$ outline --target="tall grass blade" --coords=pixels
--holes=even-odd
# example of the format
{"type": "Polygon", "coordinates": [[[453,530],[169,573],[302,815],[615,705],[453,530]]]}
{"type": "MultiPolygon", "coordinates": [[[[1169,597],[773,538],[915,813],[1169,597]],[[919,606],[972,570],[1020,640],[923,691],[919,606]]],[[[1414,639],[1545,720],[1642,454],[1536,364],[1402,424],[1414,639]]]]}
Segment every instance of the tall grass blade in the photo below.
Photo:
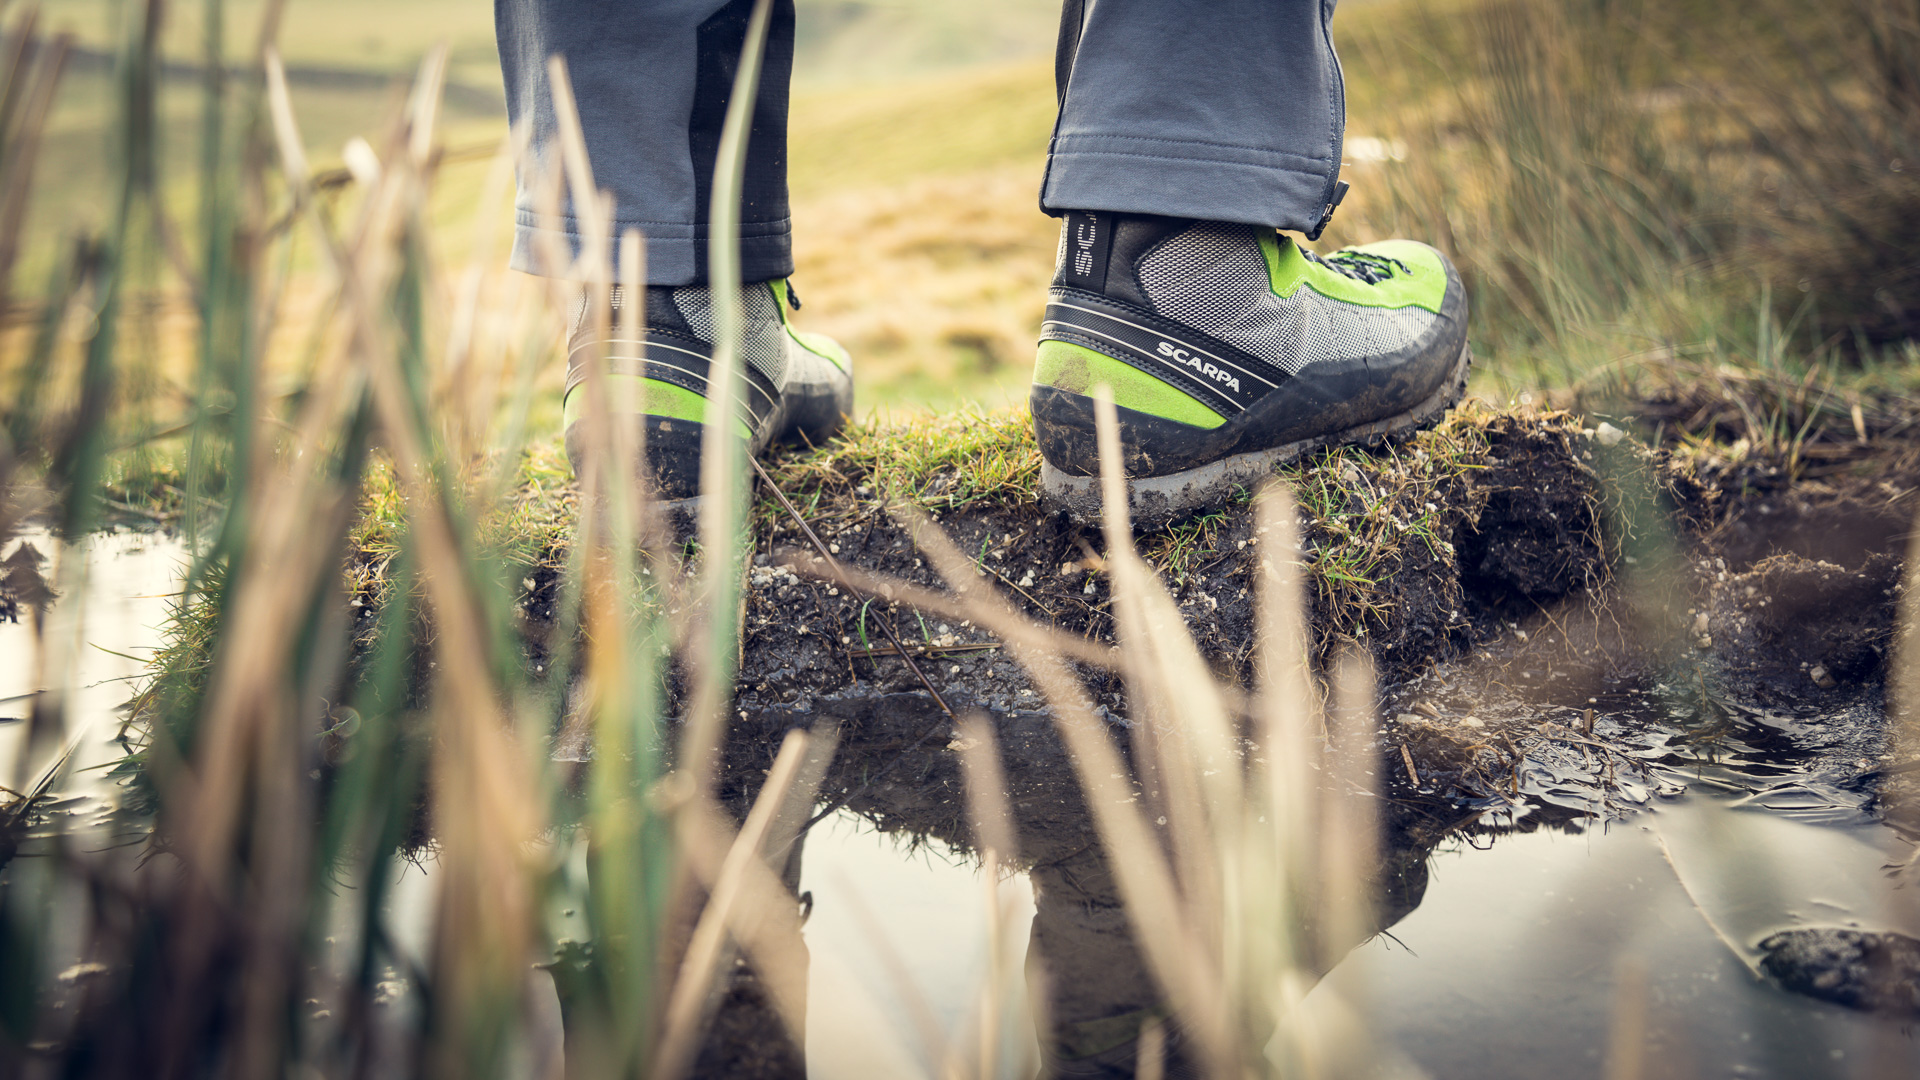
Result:
{"type": "Polygon", "coordinates": [[[708,266],[714,340],[710,384],[720,392],[708,399],[708,413],[702,429],[699,537],[702,559],[700,645],[695,657],[695,684],[677,766],[697,791],[704,791],[722,735],[739,641],[740,580],[744,570],[739,532],[745,518],[747,447],[736,433],[741,424],[736,420],[745,391],[741,352],[740,205],[748,139],[771,15],[771,0],[756,0],[745,29],[743,48],[722,127],[711,194],[708,266]]]}

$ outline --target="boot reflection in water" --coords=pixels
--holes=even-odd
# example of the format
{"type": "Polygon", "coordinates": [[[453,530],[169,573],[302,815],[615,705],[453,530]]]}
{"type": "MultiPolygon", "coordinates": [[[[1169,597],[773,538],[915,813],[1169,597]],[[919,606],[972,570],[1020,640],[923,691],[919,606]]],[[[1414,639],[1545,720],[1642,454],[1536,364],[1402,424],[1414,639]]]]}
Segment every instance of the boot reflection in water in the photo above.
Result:
{"type": "MultiPolygon", "coordinates": [[[[1163,1077],[1200,1076],[1196,1059],[1138,949],[1120,891],[1079,790],[1078,778],[1050,718],[1035,711],[994,715],[1018,859],[1032,881],[1036,908],[1028,948],[1029,987],[1047,1028],[1037,1032],[1047,1075],[1063,1078],[1133,1077],[1143,1029],[1157,1021],[1164,1037],[1163,1077]]],[[[942,847],[969,852],[975,845],[959,757],[935,740],[916,741],[946,719],[923,693],[877,693],[869,698],[817,702],[808,712],[769,710],[739,723],[730,734],[728,784],[746,805],[761,780],[765,746],[778,745],[786,726],[837,721],[842,735],[820,794],[892,836],[897,843],[936,841],[942,847]]],[[[1426,859],[1442,833],[1391,820],[1383,824],[1378,865],[1370,875],[1377,926],[1355,928],[1364,937],[1391,926],[1416,907],[1427,887],[1426,859]]],[[[761,1009],[759,1026],[717,1029],[714,1038],[784,1038],[770,1009],[761,1009]]],[[[1360,941],[1329,942],[1324,966],[1329,967],[1360,941]]],[[[788,863],[789,885],[798,887],[799,849],[788,863]]],[[[738,1016],[754,1015],[741,993],[738,1016]]]]}

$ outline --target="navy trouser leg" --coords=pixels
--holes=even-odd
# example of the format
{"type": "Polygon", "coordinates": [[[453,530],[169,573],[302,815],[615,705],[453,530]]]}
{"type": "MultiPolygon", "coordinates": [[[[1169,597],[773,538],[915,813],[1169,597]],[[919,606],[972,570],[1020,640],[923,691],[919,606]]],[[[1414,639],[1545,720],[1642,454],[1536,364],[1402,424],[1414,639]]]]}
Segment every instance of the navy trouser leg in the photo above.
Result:
{"type": "MultiPolygon", "coordinates": [[[[558,53],[566,59],[597,184],[615,197],[615,234],[635,226],[647,236],[648,283],[662,286],[704,282],[713,162],[753,0],[495,0],[496,28],[511,122],[530,126],[536,170],[547,170],[558,155],[557,130],[547,76],[547,56],[558,53]]],[[[794,27],[793,0],[775,0],[766,59],[748,147],[741,223],[743,280],[782,278],[792,272],[786,173],[786,122],[794,27]]],[[[532,198],[539,172],[520,176],[513,267],[539,272],[533,237],[555,223],[539,221],[532,198]]],[[[571,245],[578,242],[578,228],[570,211],[558,225],[571,245]]]]}
{"type": "Polygon", "coordinates": [[[1311,232],[1326,214],[1337,184],[1344,120],[1344,86],[1328,28],[1336,0],[1066,0],[1060,53],[1061,108],[1040,201],[1047,211],[1102,210],[1226,221],[1311,232]]]}

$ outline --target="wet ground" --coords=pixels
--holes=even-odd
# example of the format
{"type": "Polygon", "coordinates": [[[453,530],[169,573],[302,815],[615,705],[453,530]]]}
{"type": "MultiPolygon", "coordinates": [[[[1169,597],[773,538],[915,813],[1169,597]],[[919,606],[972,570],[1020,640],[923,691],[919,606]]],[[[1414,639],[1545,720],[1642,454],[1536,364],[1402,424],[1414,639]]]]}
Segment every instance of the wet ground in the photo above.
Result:
{"type": "MultiPolygon", "coordinates": [[[[1389,844],[1377,876],[1381,929],[1326,975],[1341,997],[1369,1002],[1373,1025],[1414,1065],[1432,1077],[1602,1077],[1617,1025],[1640,1024],[1647,1076],[1907,1076],[1920,1067],[1913,1013],[1883,1008],[1883,1016],[1817,999],[1791,978],[1764,968],[1773,935],[1813,927],[1920,936],[1920,881],[1904,891],[1884,867],[1910,857],[1913,843],[1879,819],[1854,738],[1878,718],[1872,709],[1743,718],[1709,743],[1690,739],[1657,687],[1628,685],[1594,706],[1591,745],[1557,756],[1546,739],[1524,754],[1518,792],[1496,801],[1430,791],[1388,796],[1389,844]]],[[[906,694],[867,713],[847,716],[828,794],[846,805],[806,841],[804,887],[813,890],[814,919],[862,925],[862,936],[924,947],[928,934],[982,956],[965,916],[924,919],[928,898],[978,896],[953,754],[912,740],[934,716],[906,694]],[[868,876],[839,878],[851,819],[881,835],[858,846],[868,876]],[[926,878],[920,892],[902,894],[894,884],[903,872],[926,878]]],[[[1037,714],[998,717],[1034,912],[1028,960],[1046,971],[1043,1045],[1075,1075],[1128,1075],[1129,1037],[1158,1005],[1066,760],[1037,714]]],[[[950,960],[877,966],[873,978],[895,995],[961,1002],[974,983],[950,960]]],[[[862,1076],[836,1066],[831,1043],[808,1047],[815,1076],[862,1076]]],[[[1564,708],[1536,708],[1535,727],[1574,722],[1564,708]]],[[[1865,977],[1827,962],[1803,982],[1865,977]]],[[[1920,967],[1881,976],[1884,986],[1919,986],[1920,967]]],[[[914,1032],[910,1014],[888,1030],[914,1032]]]]}
{"type": "MultiPolygon", "coordinates": [[[[1884,692],[1911,489],[1850,473],[1793,486],[1755,470],[1708,476],[1647,455],[1614,459],[1590,429],[1565,420],[1491,426],[1471,469],[1428,469],[1406,456],[1340,479],[1346,502],[1308,507],[1308,553],[1373,523],[1427,524],[1381,550],[1386,589],[1358,619],[1331,610],[1338,593],[1315,594],[1315,646],[1366,645],[1386,678],[1376,742],[1384,843],[1373,875],[1379,928],[1324,974],[1327,988],[1369,1003],[1374,1027],[1406,1066],[1436,1077],[1905,1076],[1920,1073],[1912,998],[1920,880],[1887,869],[1913,857],[1914,821],[1888,816],[1887,794],[1917,772],[1886,736],[1884,692]],[[1627,1071],[1613,1046],[1645,1046],[1637,1071],[1627,1071]]],[[[989,634],[957,614],[919,613],[820,577],[823,560],[790,531],[763,535],[750,575],[739,719],[729,744],[729,792],[748,799],[786,728],[834,726],[841,741],[798,867],[812,961],[805,1048],[788,1045],[744,979],[720,1017],[703,1076],[934,1076],[954,1049],[977,1043],[982,973],[1031,970],[1044,978],[1004,980],[995,1024],[1008,1076],[1029,1076],[1043,1058],[1061,1075],[1127,1076],[1140,1026],[1165,1015],[1043,701],[989,634]],[[951,707],[987,714],[998,733],[1020,850],[1016,873],[989,889],[972,857],[951,719],[884,641],[878,619],[889,618],[951,707]]],[[[982,507],[940,521],[984,575],[1029,613],[1104,647],[1112,631],[1098,535],[1024,508],[982,507]]],[[[1173,586],[1190,628],[1224,679],[1246,681],[1261,535],[1243,508],[1208,525],[1173,586]]],[[[93,660],[154,646],[180,558],[164,541],[124,536],[98,540],[78,634],[93,660]]],[[[869,512],[819,523],[836,560],[925,588],[940,582],[901,524],[869,512]]],[[[81,675],[79,761],[108,761],[132,661],[81,675]]],[[[38,685],[21,665],[24,626],[0,625],[0,716],[15,717],[38,685]]],[[[1119,735],[1127,716],[1122,681],[1087,664],[1081,671],[1119,735]]],[[[525,607],[531,662],[541,664],[552,586],[536,578],[525,607]]],[[[45,824],[99,820],[101,788],[78,782],[45,824]]],[[[24,724],[0,724],[0,765],[9,768],[24,724]]],[[[426,911],[432,862],[405,895],[426,911]]]]}

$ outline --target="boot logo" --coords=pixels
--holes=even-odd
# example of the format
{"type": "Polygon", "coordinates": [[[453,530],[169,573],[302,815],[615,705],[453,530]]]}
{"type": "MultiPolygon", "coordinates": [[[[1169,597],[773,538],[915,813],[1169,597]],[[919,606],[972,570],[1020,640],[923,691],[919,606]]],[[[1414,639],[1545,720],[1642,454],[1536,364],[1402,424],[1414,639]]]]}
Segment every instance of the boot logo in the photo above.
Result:
{"type": "Polygon", "coordinates": [[[1241,389],[1237,376],[1210,363],[1204,362],[1189,351],[1163,339],[1158,345],[1158,351],[1161,356],[1193,369],[1206,377],[1231,388],[1237,394],[1241,389]]]}
{"type": "Polygon", "coordinates": [[[1073,233],[1073,274],[1078,277],[1091,278],[1094,267],[1095,246],[1099,238],[1097,220],[1089,215],[1086,221],[1074,224],[1073,233]]]}

